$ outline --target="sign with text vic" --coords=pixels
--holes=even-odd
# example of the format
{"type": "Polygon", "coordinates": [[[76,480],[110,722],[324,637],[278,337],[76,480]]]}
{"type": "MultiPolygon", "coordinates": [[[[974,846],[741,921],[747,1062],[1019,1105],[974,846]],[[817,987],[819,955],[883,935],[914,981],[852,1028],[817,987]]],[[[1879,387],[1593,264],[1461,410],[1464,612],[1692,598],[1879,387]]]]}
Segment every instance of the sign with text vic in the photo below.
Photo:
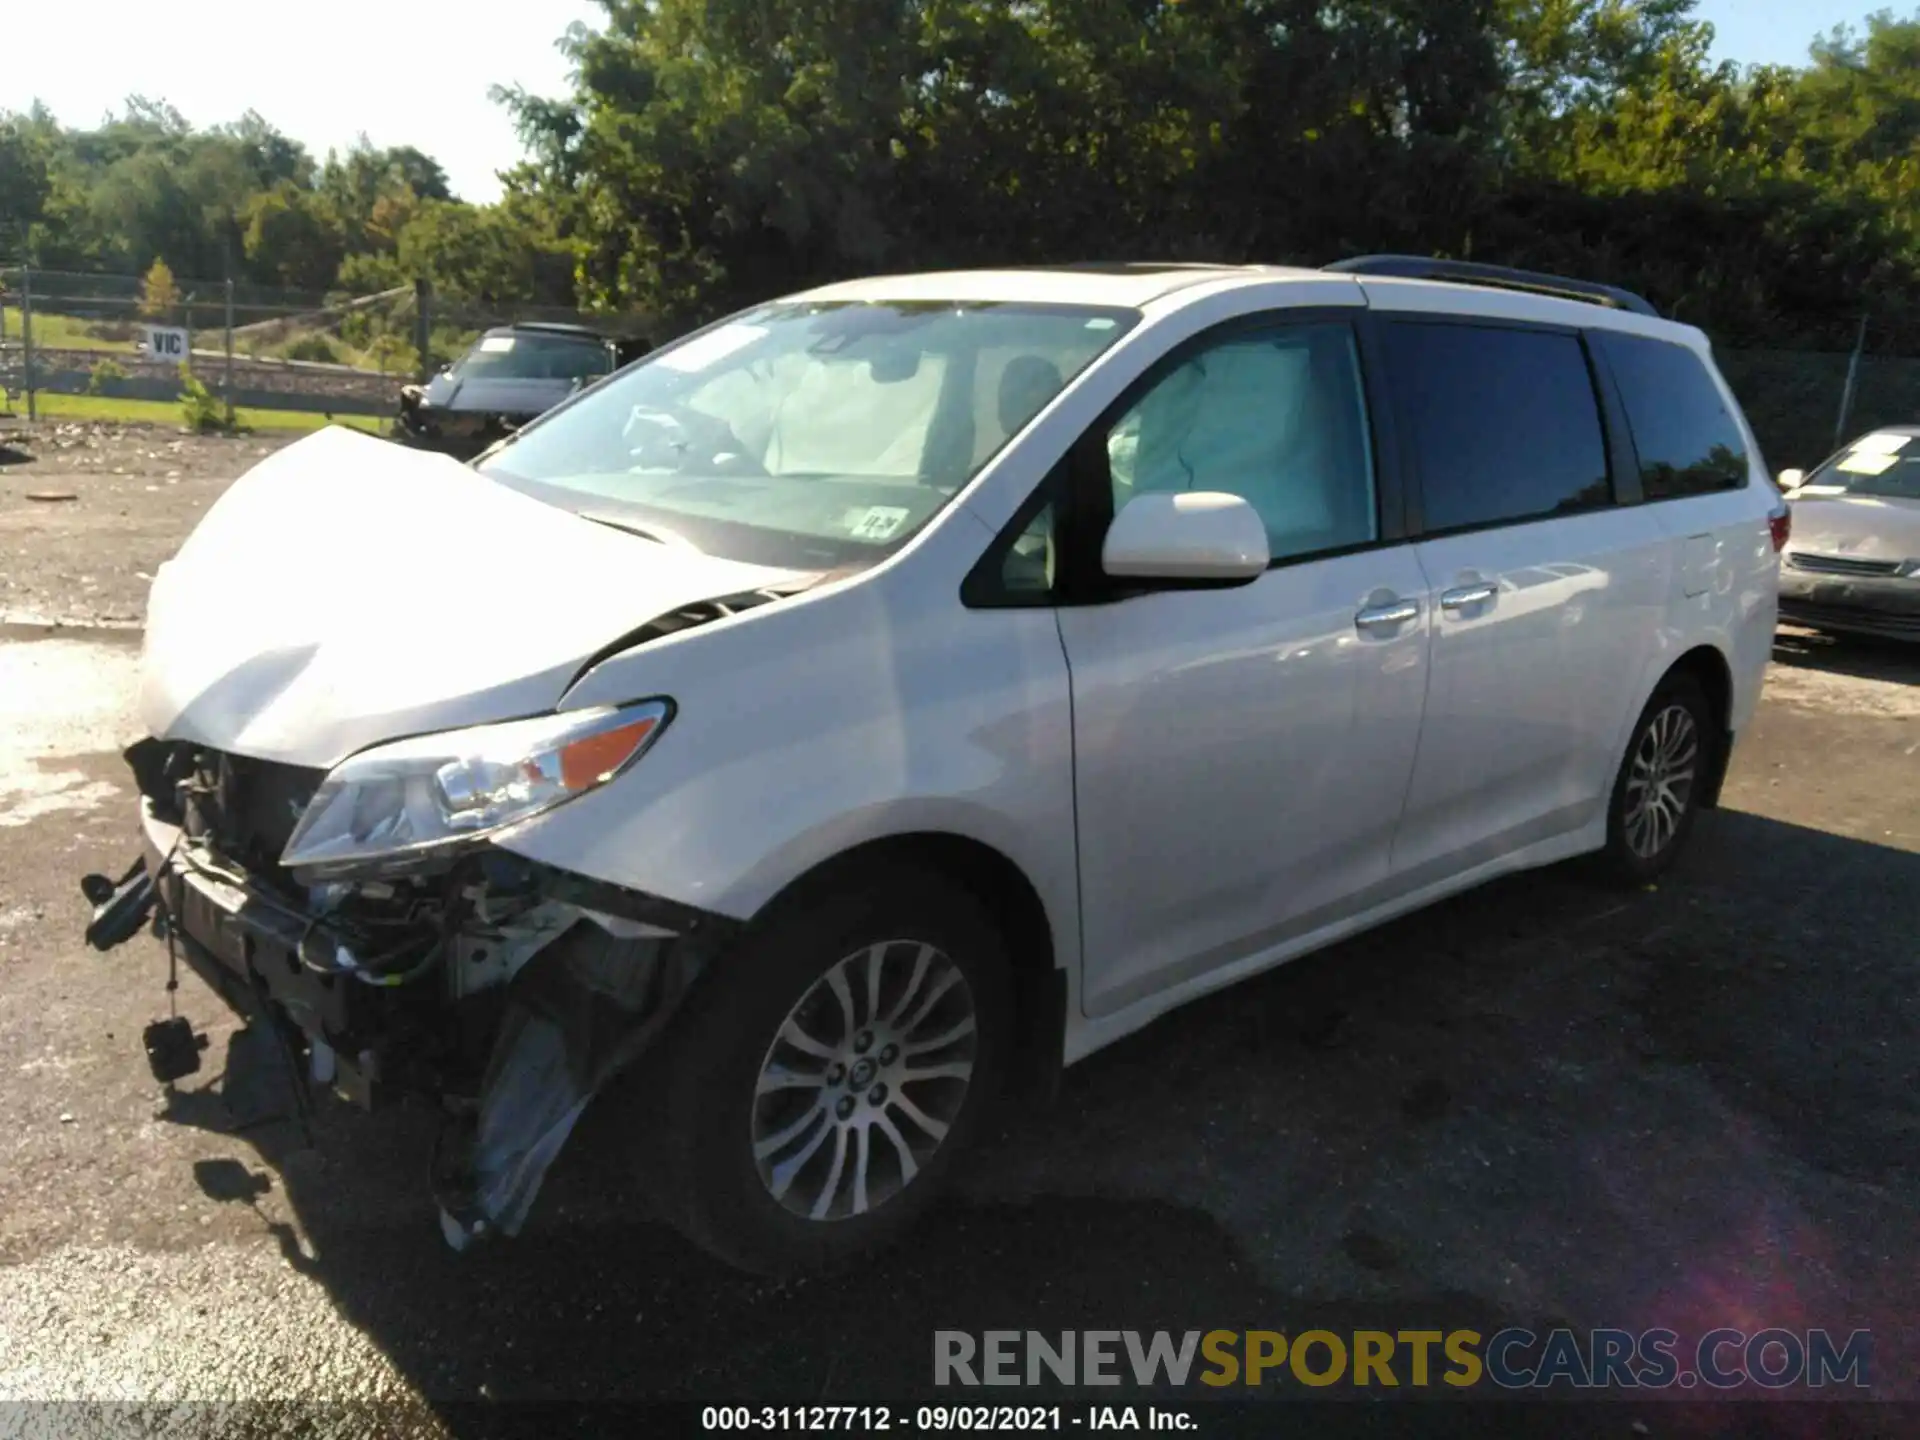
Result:
{"type": "Polygon", "coordinates": [[[142,325],[141,351],[152,359],[180,362],[188,359],[190,351],[188,330],[184,328],[153,325],[142,325]]]}

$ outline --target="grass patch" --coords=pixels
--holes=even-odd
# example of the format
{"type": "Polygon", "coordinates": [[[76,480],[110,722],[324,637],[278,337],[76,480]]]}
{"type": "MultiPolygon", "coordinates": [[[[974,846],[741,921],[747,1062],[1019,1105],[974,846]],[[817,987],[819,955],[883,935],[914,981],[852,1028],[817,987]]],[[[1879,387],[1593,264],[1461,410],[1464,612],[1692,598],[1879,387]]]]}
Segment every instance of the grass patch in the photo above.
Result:
{"type": "MultiPolygon", "coordinates": [[[[37,411],[42,418],[120,423],[148,423],[181,429],[181,407],[179,401],[148,401],[108,397],[41,393],[37,397],[37,411]]],[[[237,424],[255,430],[309,431],[337,424],[373,433],[382,433],[388,423],[382,416],[340,415],[330,419],[322,412],[270,410],[237,406],[235,413],[237,424]]],[[[25,414],[25,398],[15,401],[16,413],[25,414]]]]}
{"type": "MultiPolygon", "coordinates": [[[[97,321],[36,310],[33,319],[33,338],[36,349],[94,350],[121,353],[133,353],[136,347],[132,340],[114,340],[101,338],[93,334],[97,321]]],[[[4,314],[4,338],[9,345],[19,345],[24,333],[24,316],[17,306],[7,306],[0,314],[4,314]]]]}

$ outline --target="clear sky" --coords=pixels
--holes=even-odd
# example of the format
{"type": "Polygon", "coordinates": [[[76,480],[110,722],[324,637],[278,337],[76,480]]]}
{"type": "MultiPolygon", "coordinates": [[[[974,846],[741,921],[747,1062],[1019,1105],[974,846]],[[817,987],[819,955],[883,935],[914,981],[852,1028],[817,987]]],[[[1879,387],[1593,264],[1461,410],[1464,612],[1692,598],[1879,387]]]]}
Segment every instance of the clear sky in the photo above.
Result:
{"type": "MultiPolygon", "coordinates": [[[[499,193],[493,172],[519,159],[518,143],[503,109],[487,99],[490,85],[519,83],[540,94],[564,91],[567,69],[554,44],[573,20],[595,21],[602,13],[592,0],[479,0],[431,5],[415,0],[197,0],[192,6],[155,6],[152,0],[94,0],[86,4],[8,4],[0,78],[0,109],[24,109],[37,97],[67,125],[91,125],[133,92],[169,101],[198,126],[233,120],[251,107],[320,156],[365,132],[376,145],[413,144],[440,159],[462,197],[486,201],[499,193]]],[[[1802,63],[1812,36],[1842,22],[1857,25],[1884,0],[1700,0],[1698,13],[1717,27],[1716,56],[1744,62],[1802,63]]]]}

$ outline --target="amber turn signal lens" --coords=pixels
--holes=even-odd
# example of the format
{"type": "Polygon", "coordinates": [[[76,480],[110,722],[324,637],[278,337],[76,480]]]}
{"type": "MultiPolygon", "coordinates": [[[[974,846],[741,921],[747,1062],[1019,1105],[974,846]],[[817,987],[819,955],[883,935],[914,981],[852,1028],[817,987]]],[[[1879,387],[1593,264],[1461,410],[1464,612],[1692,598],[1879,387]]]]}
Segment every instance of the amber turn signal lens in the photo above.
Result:
{"type": "Polygon", "coordinates": [[[659,723],[655,717],[650,716],[580,739],[562,747],[559,752],[562,784],[568,790],[587,789],[601,783],[628,762],[640,748],[659,723]]]}

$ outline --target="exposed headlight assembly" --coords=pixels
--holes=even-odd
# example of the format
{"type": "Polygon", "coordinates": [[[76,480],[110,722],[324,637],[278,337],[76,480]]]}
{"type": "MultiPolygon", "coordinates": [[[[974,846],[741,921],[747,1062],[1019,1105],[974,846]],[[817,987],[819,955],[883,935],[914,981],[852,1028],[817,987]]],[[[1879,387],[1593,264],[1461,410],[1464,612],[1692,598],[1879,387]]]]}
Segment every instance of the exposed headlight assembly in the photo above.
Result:
{"type": "Polygon", "coordinates": [[[1897,572],[1899,576],[1906,578],[1920,578],[1920,558],[1911,558],[1904,561],[1897,572]]]}
{"type": "Polygon", "coordinates": [[[639,759],[672,718],[671,702],[656,699],[618,707],[604,707],[426,735],[374,747],[346,759],[328,775],[305,810],[280,859],[309,883],[348,873],[389,872],[411,869],[542,813],[612,780],[639,759]]]}

